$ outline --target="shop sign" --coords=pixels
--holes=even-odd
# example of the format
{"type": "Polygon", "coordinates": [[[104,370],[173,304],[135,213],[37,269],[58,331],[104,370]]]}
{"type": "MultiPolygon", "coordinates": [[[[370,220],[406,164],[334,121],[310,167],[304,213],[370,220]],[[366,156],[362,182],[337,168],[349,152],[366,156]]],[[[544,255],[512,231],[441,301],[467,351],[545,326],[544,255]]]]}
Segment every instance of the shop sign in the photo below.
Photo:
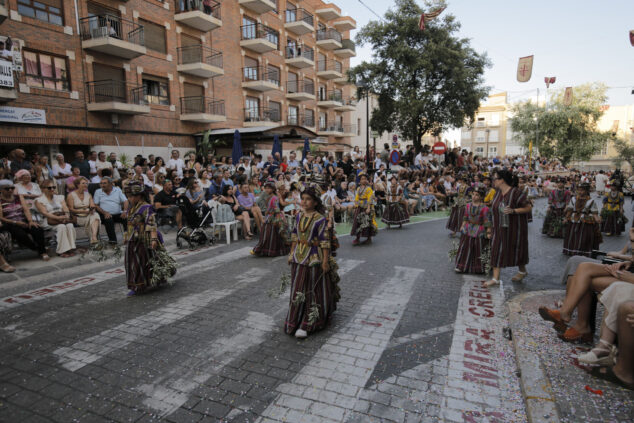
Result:
{"type": "Polygon", "coordinates": [[[0,87],[9,88],[14,88],[13,65],[11,62],[0,60],[0,87]]]}
{"type": "Polygon", "coordinates": [[[46,125],[46,117],[45,110],[13,107],[0,107],[0,121],[7,122],[33,124],[37,124],[46,125]]]}

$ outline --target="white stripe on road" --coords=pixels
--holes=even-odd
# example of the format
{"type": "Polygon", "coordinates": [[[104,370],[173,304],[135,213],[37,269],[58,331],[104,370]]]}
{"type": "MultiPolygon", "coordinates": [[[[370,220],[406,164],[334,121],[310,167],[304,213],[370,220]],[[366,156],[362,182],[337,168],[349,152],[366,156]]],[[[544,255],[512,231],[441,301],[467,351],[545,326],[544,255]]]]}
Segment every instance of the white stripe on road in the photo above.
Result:
{"type": "Polygon", "coordinates": [[[277,388],[278,396],[267,408],[256,422],[261,422],[266,418],[275,421],[297,421],[307,414],[320,421],[344,421],[348,412],[352,409],[378,362],[401,318],[412,293],[415,282],[424,269],[395,266],[396,273],[359,307],[358,311],[340,331],[333,333],[312,358],[289,383],[282,384],[277,388]]]}
{"type": "Polygon", "coordinates": [[[21,323],[18,323],[14,324],[8,325],[2,328],[2,329],[10,334],[15,338],[13,339],[19,340],[30,336],[33,335],[33,332],[28,331],[21,329],[17,328],[21,325],[21,323]]]}
{"type": "Polygon", "coordinates": [[[438,327],[427,329],[420,332],[415,333],[408,335],[402,337],[394,338],[390,341],[388,348],[391,348],[403,344],[419,340],[424,338],[433,336],[453,331],[453,323],[438,327]]]}

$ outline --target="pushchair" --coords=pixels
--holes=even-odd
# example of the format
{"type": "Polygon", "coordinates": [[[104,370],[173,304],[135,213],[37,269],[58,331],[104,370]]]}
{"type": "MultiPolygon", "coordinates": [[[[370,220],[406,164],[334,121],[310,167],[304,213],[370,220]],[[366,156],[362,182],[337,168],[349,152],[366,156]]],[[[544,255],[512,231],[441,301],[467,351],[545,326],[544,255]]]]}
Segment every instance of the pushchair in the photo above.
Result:
{"type": "Polygon", "coordinates": [[[190,249],[194,249],[196,246],[211,245],[215,244],[216,240],[211,226],[212,218],[211,209],[205,206],[196,209],[185,196],[179,196],[176,203],[181,211],[186,223],[177,233],[176,238],[176,246],[181,249],[186,241],[190,249]]]}

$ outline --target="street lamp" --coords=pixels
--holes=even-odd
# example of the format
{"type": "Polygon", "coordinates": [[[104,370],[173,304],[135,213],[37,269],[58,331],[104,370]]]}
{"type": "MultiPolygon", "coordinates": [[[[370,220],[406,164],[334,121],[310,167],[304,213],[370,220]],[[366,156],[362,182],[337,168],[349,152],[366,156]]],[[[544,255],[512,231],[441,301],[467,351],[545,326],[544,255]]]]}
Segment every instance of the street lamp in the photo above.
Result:
{"type": "Polygon", "coordinates": [[[489,156],[489,139],[490,129],[486,128],[488,129],[485,129],[486,137],[486,157],[488,160],[489,156]]]}

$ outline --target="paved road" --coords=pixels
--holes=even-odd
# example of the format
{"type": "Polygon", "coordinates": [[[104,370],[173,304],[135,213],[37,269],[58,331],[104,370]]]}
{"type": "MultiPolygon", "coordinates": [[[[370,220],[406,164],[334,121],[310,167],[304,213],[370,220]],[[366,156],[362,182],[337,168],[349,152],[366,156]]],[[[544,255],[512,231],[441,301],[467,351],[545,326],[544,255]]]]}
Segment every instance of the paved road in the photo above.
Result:
{"type": "MultiPolygon", "coordinates": [[[[0,285],[0,395],[0,422],[92,422],[107,421],[130,422],[220,422],[362,422],[385,421],[408,422],[431,421],[479,421],[488,418],[523,421],[524,415],[511,352],[501,333],[506,323],[502,305],[507,297],[525,290],[559,287],[556,276],[566,259],[560,254],[561,241],[545,239],[536,230],[542,225],[538,218],[531,230],[531,273],[524,284],[505,284],[505,290],[482,288],[480,279],[455,274],[446,254],[451,243],[442,220],[410,225],[401,230],[382,230],[372,246],[351,247],[349,237],[343,237],[338,259],[342,276],[342,298],[330,328],[302,342],[283,334],[282,328],[287,306],[287,296],[276,298],[267,294],[288,270],[285,258],[265,259],[249,256],[250,245],[243,242],[178,255],[181,266],[174,285],[139,297],[126,298],[121,265],[90,264],[69,269],[52,269],[45,275],[38,275],[0,285]]],[[[613,249],[627,238],[607,240],[606,248],[613,249]]]]}

